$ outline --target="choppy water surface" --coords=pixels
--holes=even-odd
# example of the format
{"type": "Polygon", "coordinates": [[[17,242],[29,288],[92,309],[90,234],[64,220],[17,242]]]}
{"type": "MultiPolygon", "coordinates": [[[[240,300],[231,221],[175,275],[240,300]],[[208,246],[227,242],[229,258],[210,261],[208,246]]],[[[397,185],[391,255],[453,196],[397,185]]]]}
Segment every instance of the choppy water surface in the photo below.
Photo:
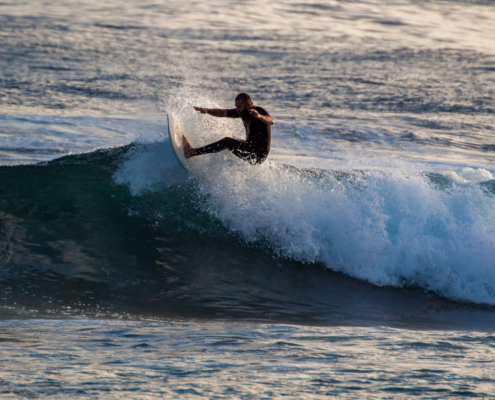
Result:
{"type": "Polygon", "coordinates": [[[493,397],[492,364],[495,294],[495,118],[495,8],[491,1],[336,1],[308,2],[82,1],[59,0],[50,2],[8,1],[0,5],[0,315],[0,392],[3,397],[170,397],[247,398],[292,397],[407,398],[493,397]],[[225,153],[193,159],[189,175],[178,164],[169,146],[166,113],[175,113],[196,146],[227,136],[243,138],[242,124],[195,114],[191,106],[230,107],[239,91],[246,91],[274,117],[272,149],[268,161],[255,169],[225,153]]]}
{"type": "Polygon", "coordinates": [[[469,332],[423,332],[376,328],[365,329],[340,327],[326,328],[295,326],[213,322],[207,323],[133,323],[86,321],[74,322],[16,321],[0,323],[0,359],[11,380],[2,382],[1,397],[56,397],[159,398],[271,398],[275,397],[316,398],[331,396],[346,398],[399,398],[491,398],[495,385],[493,377],[494,335],[469,332]]]}

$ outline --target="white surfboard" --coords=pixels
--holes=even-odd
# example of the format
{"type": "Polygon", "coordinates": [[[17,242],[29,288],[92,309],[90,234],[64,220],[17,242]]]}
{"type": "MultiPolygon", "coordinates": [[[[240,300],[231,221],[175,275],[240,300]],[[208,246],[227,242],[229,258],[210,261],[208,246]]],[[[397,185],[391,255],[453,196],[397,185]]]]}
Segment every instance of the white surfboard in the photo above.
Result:
{"type": "Polygon", "coordinates": [[[169,135],[172,148],[178,160],[183,167],[187,170],[188,168],[188,160],[185,156],[183,147],[182,138],[185,134],[178,120],[172,115],[168,114],[169,135]]]}

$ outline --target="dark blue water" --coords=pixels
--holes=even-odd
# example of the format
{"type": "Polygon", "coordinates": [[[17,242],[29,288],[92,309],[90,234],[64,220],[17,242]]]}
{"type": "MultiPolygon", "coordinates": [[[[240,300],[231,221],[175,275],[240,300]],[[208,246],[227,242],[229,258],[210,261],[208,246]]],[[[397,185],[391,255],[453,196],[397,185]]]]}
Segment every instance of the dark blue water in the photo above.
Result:
{"type": "Polygon", "coordinates": [[[318,398],[326,396],[353,398],[460,398],[493,396],[492,354],[495,325],[495,190],[494,93],[495,10],[491,2],[458,1],[246,2],[61,2],[9,2],[0,4],[0,392],[3,397],[206,398],[318,398]],[[241,123],[196,114],[191,106],[232,107],[237,92],[250,92],[256,105],[264,107],[274,118],[272,149],[266,164],[254,168],[225,153],[194,158],[188,174],[177,162],[168,141],[167,113],[175,114],[195,146],[227,136],[245,137],[241,123]]]}

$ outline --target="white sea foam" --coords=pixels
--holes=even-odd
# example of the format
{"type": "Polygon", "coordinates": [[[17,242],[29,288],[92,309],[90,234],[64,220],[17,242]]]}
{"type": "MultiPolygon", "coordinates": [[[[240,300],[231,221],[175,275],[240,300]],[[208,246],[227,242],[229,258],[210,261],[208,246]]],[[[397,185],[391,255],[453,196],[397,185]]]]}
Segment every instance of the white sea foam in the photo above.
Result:
{"type": "Polygon", "coordinates": [[[169,142],[166,139],[157,143],[144,145],[134,148],[130,153],[127,160],[114,175],[114,181],[118,184],[127,185],[133,195],[138,195],[146,191],[160,190],[173,185],[182,183],[186,181],[187,175],[185,171],[175,158],[169,142]]]}
{"type": "Polygon", "coordinates": [[[493,175],[487,170],[482,168],[476,169],[465,167],[467,168],[463,168],[461,172],[449,171],[445,171],[444,174],[447,178],[456,183],[463,184],[467,184],[480,182],[492,180],[494,179],[493,175]]]}
{"type": "MultiPolygon", "coordinates": [[[[254,167],[233,157],[229,152],[193,158],[193,171],[199,190],[206,195],[203,210],[214,216],[228,228],[240,234],[248,241],[264,240],[270,245],[275,254],[308,263],[322,263],[332,269],[377,285],[415,285],[455,299],[495,305],[495,197],[478,184],[437,187],[423,174],[411,170],[407,164],[397,168],[335,171],[296,168],[268,161],[260,166],[254,167]]],[[[136,153],[124,164],[116,175],[117,182],[128,184],[135,195],[175,183],[180,169],[170,151],[165,149],[170,143],[164,142],[159,145],[149,146],[136,153]]],[[[488,171],[465,168],[456,175],[465,181],[478,182],[493,178],[488,171]]],[[[352,155],[348,155],[347,165],[352,165],[352,155]]]]}
{"type": "Polygon", "coordinates": [[[434,188],[424,176],[407,174],[403,171],[390,172],[370,171],[355,174],[351,180],[339,180],[329,175],[322,179],[267,163],[261,169],[238,165],[235,169],[223,170],[219,167],[212,175],[205,175],[201,188],[210,196],[205,208],[230,228],[242,234],[249,240],[266,239],[277,254],[305,262],[322,262],[328,267],[378,285],[416,285],[445,295],[452,298],[483,303],[495,304],[495,198],[478,186],[442,189],[434,188]]]}

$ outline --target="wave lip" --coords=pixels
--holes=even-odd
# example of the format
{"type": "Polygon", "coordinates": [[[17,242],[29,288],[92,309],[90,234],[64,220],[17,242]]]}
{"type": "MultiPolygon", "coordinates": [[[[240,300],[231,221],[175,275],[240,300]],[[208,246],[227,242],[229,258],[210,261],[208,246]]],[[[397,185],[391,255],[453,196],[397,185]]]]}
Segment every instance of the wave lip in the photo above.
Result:
{"type": "Polygon", "coordinates": [[[462,169],[461,173],[457,173],[453,171],[445,171],[444,174],[447,178],[456,183],[460,184],[464,184],[476,182],[484,182],[494,180],[493,175],[487,170],[482,168],[476,169],[466,167],[462,169]]]}

